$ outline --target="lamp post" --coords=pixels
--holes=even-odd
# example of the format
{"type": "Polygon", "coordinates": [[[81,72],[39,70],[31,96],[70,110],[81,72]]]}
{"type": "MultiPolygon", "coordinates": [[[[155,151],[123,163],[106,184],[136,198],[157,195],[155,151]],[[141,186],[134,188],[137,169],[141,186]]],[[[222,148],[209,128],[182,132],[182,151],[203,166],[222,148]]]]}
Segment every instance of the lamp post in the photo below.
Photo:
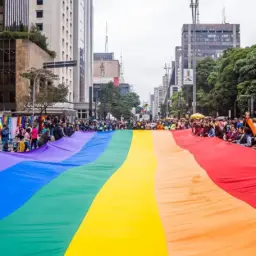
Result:
{"type": "Polygon", "coordinates": [[[193,78],[193,113],[196,113],[196,103],[197,105],[196,98],[196,27],[198,11],[199,4],[199,0],[191,0],[190,9],[191,7],[192,12],[193,30],[193,67],[194,71],[193,78]]]}

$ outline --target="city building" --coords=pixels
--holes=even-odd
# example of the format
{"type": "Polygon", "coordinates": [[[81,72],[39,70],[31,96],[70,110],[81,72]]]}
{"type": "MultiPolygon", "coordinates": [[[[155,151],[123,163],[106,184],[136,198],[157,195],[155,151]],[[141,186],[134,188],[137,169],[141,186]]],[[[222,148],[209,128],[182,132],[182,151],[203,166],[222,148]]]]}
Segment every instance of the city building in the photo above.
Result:
{"type": "Polygon", "coordinates": [[[94,17],[94,13],[93,0],[85,0],[85,18],[86,16],[85,23],[85,80],[85,102],[89,102],[89,90],[90,86],[92,89],[93,85],[93,37],[94,21],[93,23],[94,17]]]}
{"type": "Polygon", "coordinates": [[[174,94],[179,91],[177,90],[182,87],[180,86],[182,85],[177,85],[175,79],[176,81],[176,62],[173,62],[172,65],[172,71],[170,77],[169,87],[168,94],[168,99],[170,99],[173,95],[174,94]]]}
{"type": "Polygon", "coordinates": [[[162,78],[162,84],[166,89],[167,90],[169,82],[169,78],[167,74],[165,74],[162,78]]]}
{"type": "Polygon", "coordinates": [[[0,0],[0,31],[2,31],[5,29],[11,29],[15,30],[18,26],[22,25],[26,27],[30,26],[29,25],[29,0],[0,0]]]}
{"type": "MultiPolygon", "coordinates": [[[[56,52],[56,57],[53,61],[69,61],[73,60],[73,42],[74,20],[74,0],[59,0],[49,1],[37,0],[35,1],[30,1],[29,8],[29,22],[31,26],[35,25],[48,39],[49,48],[56,52]]],[[[73,103],[73,67],[66,67],[62,68],[56,68],[52,71],[59,76],[59,83],[63,83],[69,87],[68,102],[73,103]]],[[[70,104],[65,103],[60,105],[58,104],[55,106],[63,108],[70,107],[70,104]]]]}
{"type": "Polygon", "coordinates": [[[164,86],[154,87],[154,96],[153,113],[153,119],[156,119],[160,117],[161,109],[161,105],[164,104],[166,95],[166,88],[164,86]]]}
{"type": "Polygon", "coordinates": [[[4,29],[4,1],[2,0],[0,0],[0,31],[3,31],[4,29]]]}
{"type": "Polygon", "coordinates": [[[130,84],[126,83],[120,83],[119,86],[120,90],[120,94],[124,96],[130,93],[131,92],[131,88],[130,84]]]}
{"type": "Polygon", "coordinates": [[[85,102],[85,95],[86,93],[85,86],[85,39],[86,41],[85,34],[85,23],[86,19],[85,14],[85,0],[79,0],[75,2],[74,3],[74,17],[73,46],[73,56],[76,61],[77,59],[77,66],[73,68],[73,78],[74,103],[80,103],[85,102]]]}
{"type": "Polygon", "coordinates": [[[5,53],[0,55],[0,111],[4,111],[21,112],[24,110],[24,97],[28,95],[30,88],[30,84],[29,80],[21,77],[20,75],[33,67],[36,68],[41,68],[44,62],[49,62],[53,61],[49,54],[35,44],[28,40],[16,39],[0,39],[0,52],[5,53]]]}
{"type": "Polygon", "coordinates": [[[94,61],[100,61],[104,60],[105,61],[109,61],[114,60],[114,53],[112,52],[110,53],[106,52],[108,53],[103,52],[105,53],[94,53],[94,61]]]}
{"type": "Polygon", "coordinates": [[[92,74],[93,66],[93,0],[79,0],[74,2],[74,53],[74,57],[77,61],[77,67],[74,68],[74,107],[78,114],[78,118],[88,118],[90,113],[89,108],[90,108],[89,99],[89,88],[93,86],[92,74]]]}
{"type": "MultiPolygon", "coordinates": [[[[119,83],[120,75],[120,65],[119,60],[112,59],[114,58],[114,53],[94,53],[93,72],[93,96],[94,94],[93,101],[95,102],[99,102],[100,98],[100,91],[102,86],[107,83],[112,82],[117,86],[118,86],[122,85],[119,83]]],[[[123,87],[123,90],[126,90],[124,85],[128,85],[129,84],[121,83],[124,84],[120,87],[121,91],[123,87]]]]}
{"type": "Polygon", "coordinates": [[[154,94],[150,94],[149,99],[149,103],[151,111],[153,110],[154,98],[154,94]]]}
{"type": "MultiPolygon", "coordinates": [[[[198,60],[209,57],[216,59],[220,57],[224,50],[231,48],[240,47],[240,24],[225,24],[196,24],[196,56],[198,60]]],[[[184,24],[182,30],[182,64],[183,68],[192,68],[193,54],[193,24],[184,24]]]]}
{"type": "Polygon", "coordinates": [[[182,85],[182,47],[180,46],[176,46],[175,49],[175,85],[177,85],[179,87],[183,86],[182,85]]]}

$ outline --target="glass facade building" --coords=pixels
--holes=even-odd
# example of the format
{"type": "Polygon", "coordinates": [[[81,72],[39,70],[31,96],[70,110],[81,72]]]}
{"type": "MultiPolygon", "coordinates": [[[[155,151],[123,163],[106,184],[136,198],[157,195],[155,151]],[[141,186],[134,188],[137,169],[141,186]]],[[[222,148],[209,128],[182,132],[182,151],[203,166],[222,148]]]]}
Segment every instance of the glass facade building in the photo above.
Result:
{"type": "Polygon", "coordinates": [[[83,0],[79,0],[74,3],[74,32],[73,37],[74,41],[73,42],[74,50],[73,54],[78,63],[77,67],[74,68],[73,77],[74,75],[73,81],[74,79],[74,101],[77,102],[84,102],[85,100],[85,45],[85,1],[83,0]]]}
{"type": "Polygon", "coordinates": [[[7,39],[3,39],[1,40],[0,41],[0,111],[8,110],[15,111],[16,107],[16,42],[15,40],[7,39]]]}
{"type": "Polygon", "coordinates": [[[0,0],[0,31],[3,31],[4,29],[4,0],[0,0]]]}
{"type": "MultiPolygon", "coordinates": [[[[216,59],[220,57],[224,50],[231,48],[240,47],[240,24],[196,24],[196,55],[198,60],[209,57],[216,59]]],[[[194,38],[193,34],[194,29],[193,24],[184,24],[182,30],[182,52],[183,68],[192,68],[194,38]]]]}
{"type": "Polygon", "coordinates": [[[29,0],[1,0],[0,3],[0,10],[2,5],[4,10],[3,14],[5,18],[1,18],[1,10],[0,11],[0,26],[1,24],[1,19],[4,21],[4,26],[7,27],[17,26],[21,24],[25,25],[23,26],[28,26],[29,24],[29,0]]]}

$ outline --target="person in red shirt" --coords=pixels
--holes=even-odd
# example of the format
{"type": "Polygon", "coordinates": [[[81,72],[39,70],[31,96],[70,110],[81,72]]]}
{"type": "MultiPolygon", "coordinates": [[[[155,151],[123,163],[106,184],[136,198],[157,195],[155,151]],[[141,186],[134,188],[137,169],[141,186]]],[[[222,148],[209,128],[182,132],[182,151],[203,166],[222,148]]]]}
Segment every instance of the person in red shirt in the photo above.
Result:
{"type": "Polygon", "coordinates": [[[32,139],[31,148],[32,150],[37,148],[38,144],[37,141],[38,143],[38,129],[36,125],[34,125],[34,126],[31,133],[32,137],[31,135],[32,139]]]}

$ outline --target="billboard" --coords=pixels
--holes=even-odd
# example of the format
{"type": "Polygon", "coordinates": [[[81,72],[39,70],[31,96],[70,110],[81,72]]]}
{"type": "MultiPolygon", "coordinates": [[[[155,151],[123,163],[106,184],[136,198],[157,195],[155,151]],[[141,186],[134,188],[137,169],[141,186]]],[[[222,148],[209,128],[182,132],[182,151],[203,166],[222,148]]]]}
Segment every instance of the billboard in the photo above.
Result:
{"type": "Polygon", "coordinates": [[[102,60],[104,61],[94,61],[93,66],[93,77],[96,79],[103,78],[107,78],[114,79],[114,77],[120,77],[120,65],[118,60],[114,60],[106,61],[102,60]]]}
{"type": "Polygon", "coordinates": [[[193,69],[184,69],[183,76],[183,85],[193,85],[193,79],[194,81],[193,73],[193,69]]]}
{"type": "Polygon", "coordinates": [[[114,86],[119,87],[119,77],[114,77],[114,86]]]}

